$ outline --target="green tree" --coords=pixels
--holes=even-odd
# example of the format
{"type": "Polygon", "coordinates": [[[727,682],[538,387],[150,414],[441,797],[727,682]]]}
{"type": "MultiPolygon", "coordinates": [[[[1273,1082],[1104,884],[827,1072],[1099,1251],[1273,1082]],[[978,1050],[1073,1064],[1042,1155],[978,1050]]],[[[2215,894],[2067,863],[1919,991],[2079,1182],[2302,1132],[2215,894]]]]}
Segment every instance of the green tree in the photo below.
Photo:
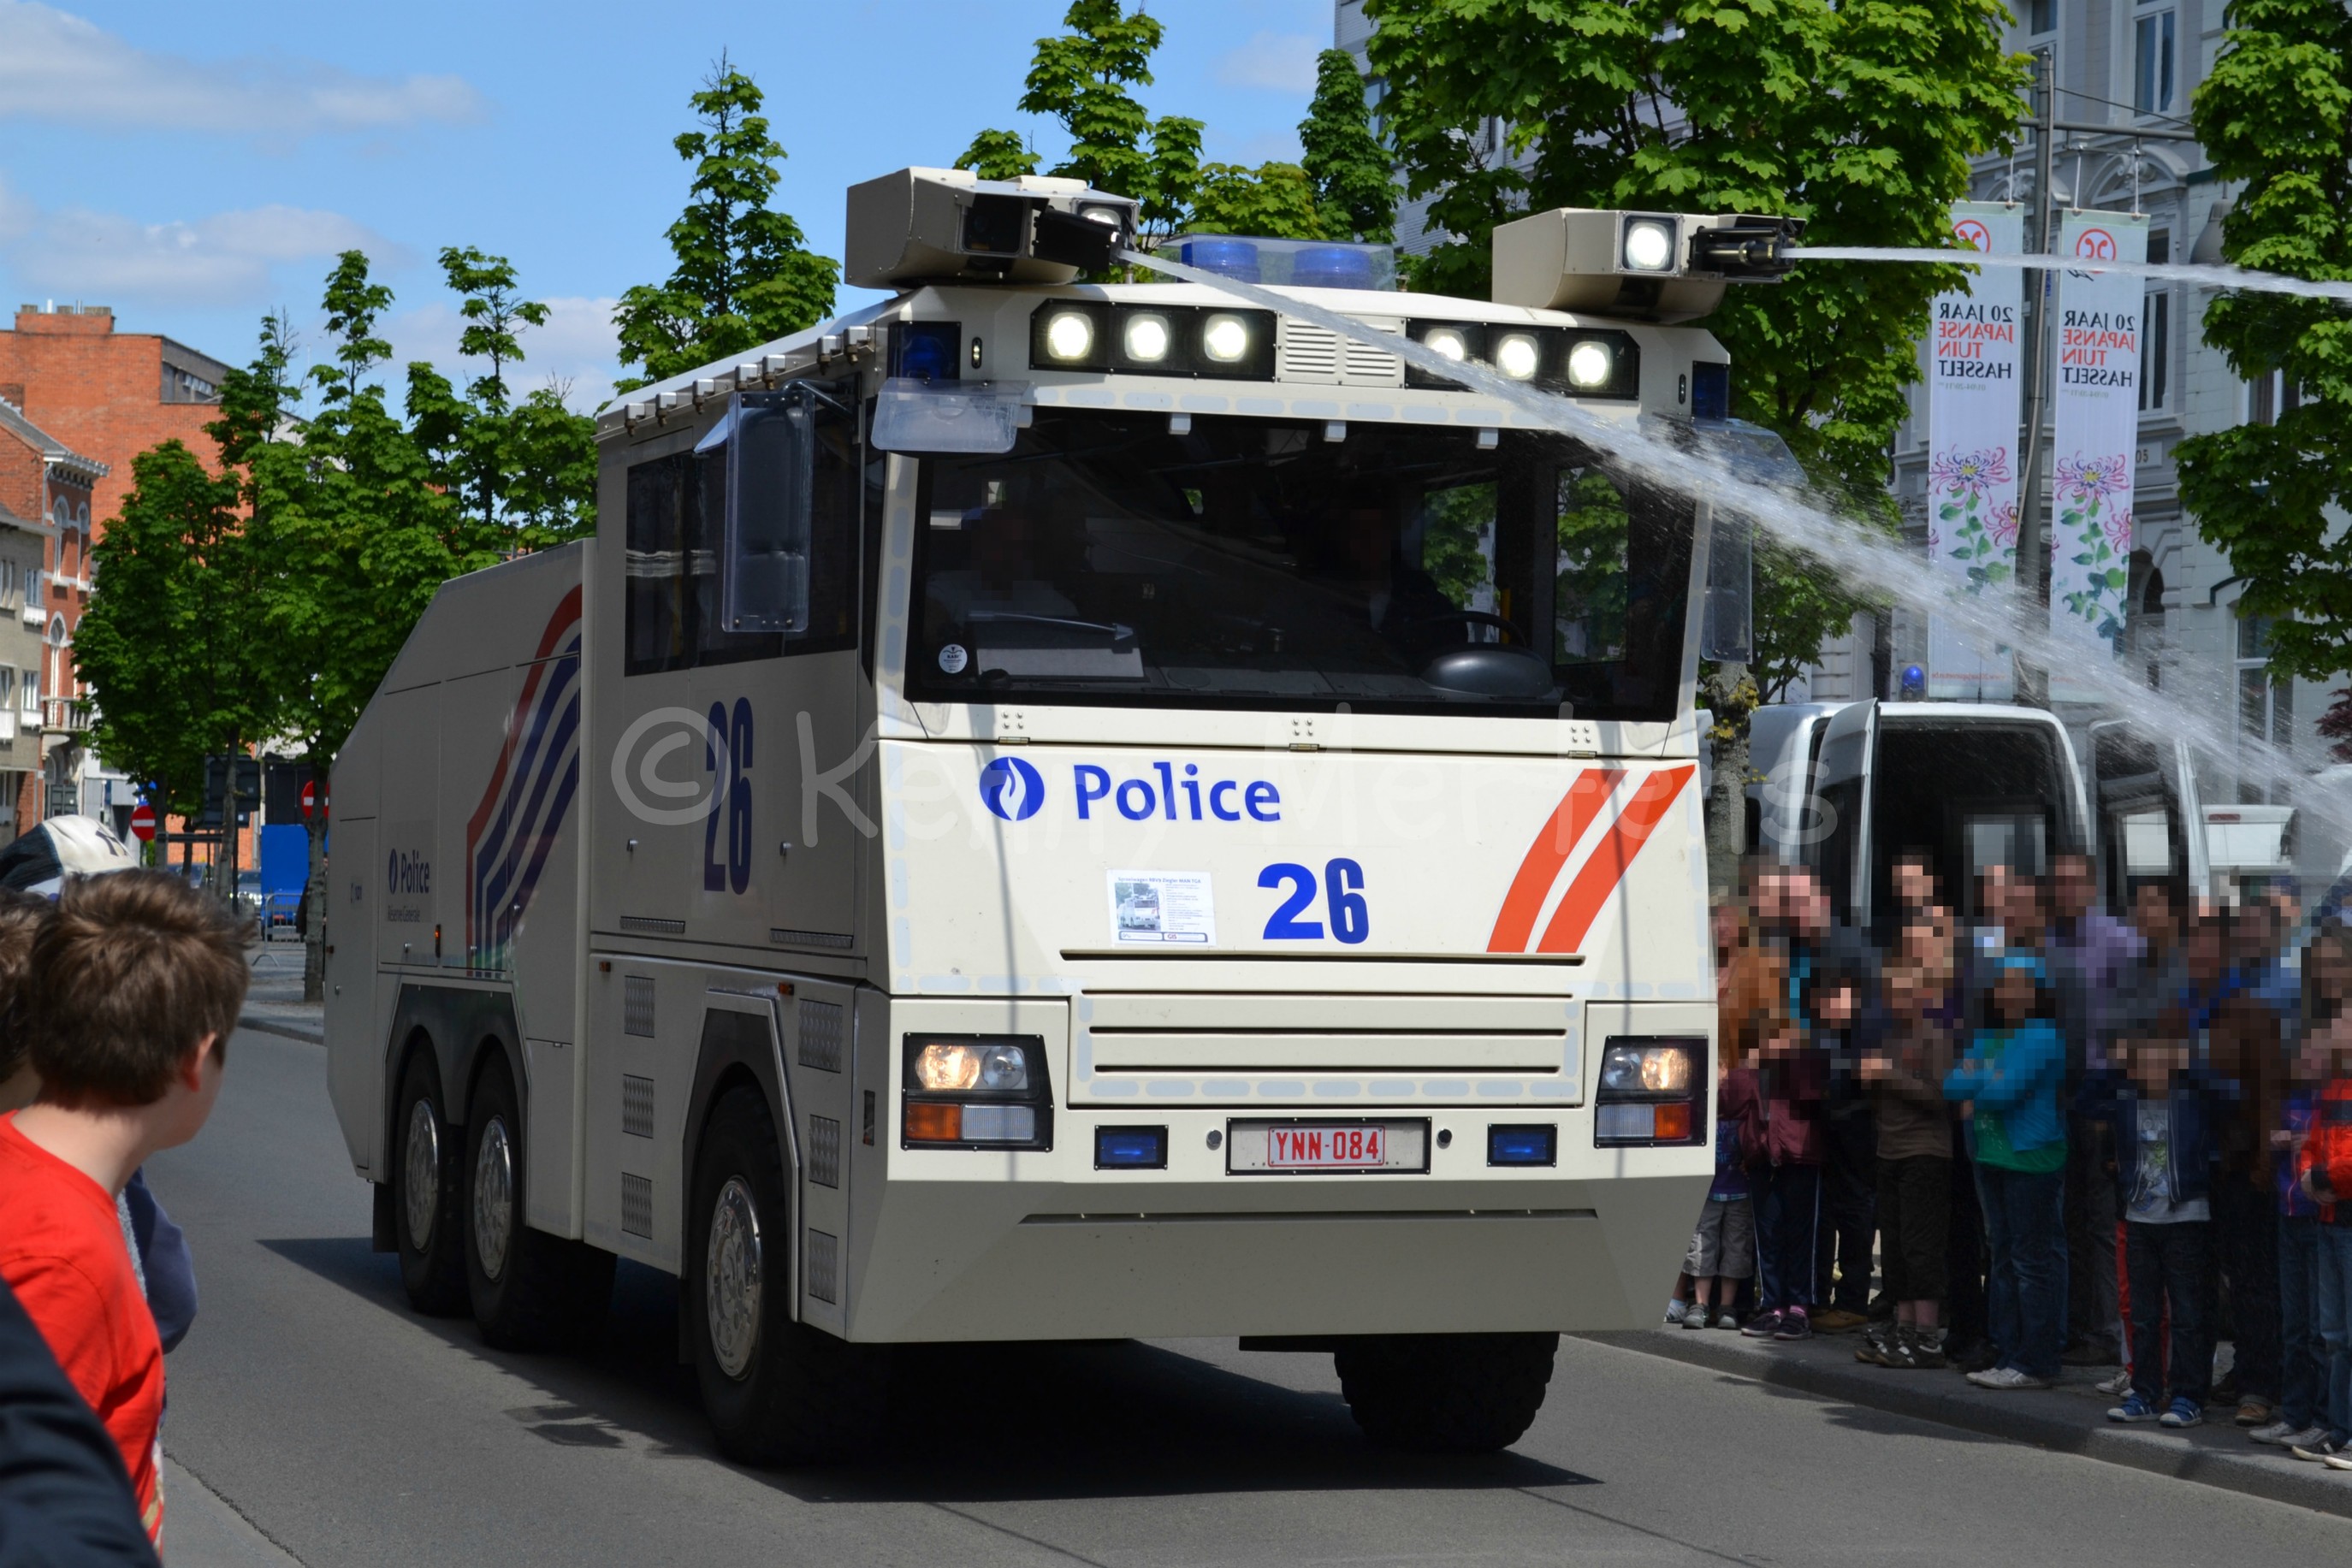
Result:
{"type": "Polygon", "coordinates": [[[1313,185],[1323,237],[1383,243],[1393,241],[1397,193],[1392,161],[1373,129],[1364,80],[1349,52],[1333,48],[1318,56],[1317,83],[1307,116],[1298,128],[1304,152],[1300,167],[1313,185]]]}
{"type": "Polygon", "coordinates": [[[1211,163],[1202,168],[1186,228],[1195,232],[1233,234],[1295,239],[1319,239],[1334,236],[1325,225],[1327,214],[1305,170],[1298,165],[1269,162],[1254,170],[1234,164],[1211,163]]]}
{"type": "Polygon", "coordinates": [[[982,130],[955,162],[954,168],[972,170],[983,180],[1009,181],[1037,172],[1040,159],[1019,132],[1007,130],[982,130]]]}
{"type": "MultiPolygon", "coordinates": [[[[1416,287],[1477,298],[1488,292],[1491,229],[1522,212],[1561,206],[1775,213],[1805,219],[1811,243],[1941,246],[1949,203],[1967,194],[1970,157],[2007,146],[2015,134],[2026,62],[2000,49],[2000,0],[1554,0],[1505,6],[1484,0],[1368,0],[1370,66],[1388,87],[1381,111],[1412,197],[1430,197],[1429,222],[1450,236],[1413,268],[1416,287]]],[[[1960,281],[1957,269],[1812,264],[1774,286],[1734,288],[1708,323],[1735,365],[1733,413],[1779,433],[1818,487],[1856,517],[1891,531],[1899,515],[1885,485],[1888,444],[1901,419],[1932,297],[1960,281]]],[[[1803,662],[1859,608],[1822,565],[1759,551],[1757,631],[1780,669],[1803,662]]],[[[1746,708],[1756,694],[1744,670],[1711,671],[1711,701],[1737,734],[1728,766],[1717,768],[1718,828],[1727,832],[1745,769],[1746,708]]],[[[1718,876],[1737,847],[1717,844],[1718,876]]]]}
{"type": "MultiPolygon", "coordinates": [[[[2326,680],[2352,667],[2352,553],[2335,517],[2352,499],[2352,319],[2337,302],[2265,293],[2222,294],[2205,312],[2203,334],[2247,380],[2280,374],[2300,395],[2273,423],[2248,423],[2189,437],[2178,447],[2181,495],[2205,538],[2228,554],[2233,572],[2244,580],[2240,613],[2272,617],[2272,667],[2276,674],[2326,680]]],[[[2240,265],[2315,280],[2352,280],[2352,16],[2338,0],[2237,0],[2227,10],[2230,31],[2191,108],[2193,124],[2217,174],[2242,186],[2221,226],[2224,258],[2240,265]]]]}
{"type": "Polygon", "coordinates": [[[92,553],[97,583],[76,632],[75,663],[96,699],[90,742],[118,768],[157,786],[156,810],[187,817],[203,805],[205,756],[240,748],[266,734],[269,715],[257,680],[247,616],[256,564],[245,538],[236,482],[209,471],[196,455],[176,438],[136,455],[132,487],[92,553]]]}
{"type": "Polygon", "coordinates": [[[690,103],[704,129],[681,133],[673,143],[680,158],[695,166],[688,204],[666,235],[677,265],[664,284],[634,286],[624,294],[614,314],[623,363],[640,366],[642,376],[619,383],[626,391],[729,357],[814,324],[832,312],[839,264],[807,249],[802,229],[789,214],[770,206],[786,152],[771,132],[760,88],[722,55],[690,103]]]}

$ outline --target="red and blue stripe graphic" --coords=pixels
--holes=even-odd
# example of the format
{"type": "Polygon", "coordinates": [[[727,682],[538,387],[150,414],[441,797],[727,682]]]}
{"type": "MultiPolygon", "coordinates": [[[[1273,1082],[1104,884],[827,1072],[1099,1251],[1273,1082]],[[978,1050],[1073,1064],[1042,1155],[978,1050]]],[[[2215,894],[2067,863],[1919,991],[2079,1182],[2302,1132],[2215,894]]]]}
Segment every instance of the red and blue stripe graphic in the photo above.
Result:
{"type": "Polygon", "coordinates": [[[575,585],[559,603],[543,632],[506,730],[498,763],[467,828],[467,947],[470,967],[508,968],[510,945],[530,903],[579,786],[582,710],[582,590],[575,585]]]}

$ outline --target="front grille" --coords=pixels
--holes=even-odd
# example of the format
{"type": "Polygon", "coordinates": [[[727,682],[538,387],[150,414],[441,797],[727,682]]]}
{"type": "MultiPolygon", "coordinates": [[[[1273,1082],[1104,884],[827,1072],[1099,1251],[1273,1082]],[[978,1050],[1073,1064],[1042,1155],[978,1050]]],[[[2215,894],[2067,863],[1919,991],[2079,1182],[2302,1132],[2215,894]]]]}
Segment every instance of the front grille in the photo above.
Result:
{"type": "Polygon", "coordinates": [[[683,920],[624,915],[619,919],[619,926],[624,932],[660,936],[684,936],[687,925],[683,920]]]}
{"type": "MultiPolygon", "coordinates": [[[[1403,379],[1403,361],[1400,357],[1349,339],[1344,345],[1344,382],[1355,385],[1402,385],[1403,379]]],[[[1378,329],[1401,333],[1401,328],[1386,327],[1378,329]]]]}
{"type": "Polygon", "coordinates": [[[1280,381],[1335,383],[1339,380],[1340,358],[1339,340],[1332,333],[1321,328],[1306,325],[1286,318],[1278,324],[1277,376],[1280,381]]]}

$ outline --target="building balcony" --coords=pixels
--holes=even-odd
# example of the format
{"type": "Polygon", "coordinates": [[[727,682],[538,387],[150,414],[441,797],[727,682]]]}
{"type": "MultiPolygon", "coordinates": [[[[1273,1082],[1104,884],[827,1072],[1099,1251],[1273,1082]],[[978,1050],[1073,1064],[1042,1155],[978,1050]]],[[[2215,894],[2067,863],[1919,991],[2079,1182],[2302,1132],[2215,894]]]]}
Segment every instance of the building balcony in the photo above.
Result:
{"type": "Polygon", "coordinates": [[[43,729],[47,733],[80,734],[86,732],[89,725],[89,705],[84,700],[61,697],[46,697],[42,700],[43,729]]]}

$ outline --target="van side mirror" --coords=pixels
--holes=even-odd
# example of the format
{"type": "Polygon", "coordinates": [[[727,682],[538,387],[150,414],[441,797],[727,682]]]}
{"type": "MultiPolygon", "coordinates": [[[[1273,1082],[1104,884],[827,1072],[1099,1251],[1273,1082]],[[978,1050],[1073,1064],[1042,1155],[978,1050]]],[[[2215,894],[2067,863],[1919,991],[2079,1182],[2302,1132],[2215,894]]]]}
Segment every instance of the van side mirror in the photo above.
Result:
{"type": "Polygon", "coordinates": [[[698,453],[726,446],[726,498],[722,544],[720,625],[729,633],[800,633],[810,624],[810,553],[818,453],[817,428],[821,406],[843,412],[828,394],[802,382],[772,392],[740,392],[726,416],[698,444],[698,453]]]}

